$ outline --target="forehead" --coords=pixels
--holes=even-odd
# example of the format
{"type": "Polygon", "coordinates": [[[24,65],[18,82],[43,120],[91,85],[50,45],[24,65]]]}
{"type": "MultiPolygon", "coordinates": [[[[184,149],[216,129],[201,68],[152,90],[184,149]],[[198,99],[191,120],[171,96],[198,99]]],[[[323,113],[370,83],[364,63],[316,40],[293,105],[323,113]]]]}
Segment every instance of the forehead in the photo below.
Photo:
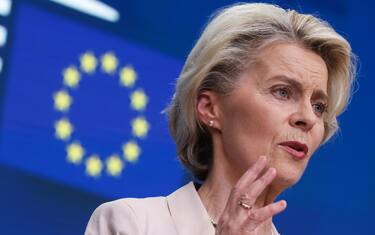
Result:
{"type": "Polygon", "coordinates": [[[282,43],[278,44],[270,45],[260,52],[254,65],[251,70],[256,72],[261,76],[256,76],[258,81],[256,82],[264,82],[278,76],[283,76],[292,78],[303,84],[306,89],[318,89],[327,92],[328,74],[327,66],[322,58],[314,52],[308,49],[303,48],[296,44],[291,44],[282,43]]]}

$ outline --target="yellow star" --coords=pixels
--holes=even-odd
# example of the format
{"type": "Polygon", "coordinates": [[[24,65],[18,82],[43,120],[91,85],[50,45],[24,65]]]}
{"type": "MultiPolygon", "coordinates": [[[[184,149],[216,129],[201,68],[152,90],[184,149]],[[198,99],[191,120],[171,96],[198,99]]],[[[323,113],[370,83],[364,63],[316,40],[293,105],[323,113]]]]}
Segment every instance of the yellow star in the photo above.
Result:
{"type": "Polygon", "coordinates": [[[133,135],[135,135],[137,137],[143,138],[147,136],[148,131],[150,127],[150,126],[146,119],[142,117],[138,117],[132,120],[132,129],[133,135]]]}
{"type": "Polygon", "coordinates": [[[56,122],[55,123],[55,135],[58,139],[65,140],[65,141],[69,139],[74,129],[72,125],[67,118],[63,118],[56,122]]]}
{"type": "Polygon", "coordinates": [[[136,110],[139,111],[140,111],[144,110],[148,102],[148,98],[145,93],[141,90],[140,89],[135,91],[130,95],[131,105],[131,107],[136,110]]]}
{"type": "Polygon", "coordinates": [[[85,153],[85,151],[81,145],[77,142],[75,142],[70,144],[66,147],[67,155],[67,160],[72,163],[74,164],[78,164],[81,163],[82,158],[85,153]]]}
{"type": "Polygon", "coordinates": [[[137,78],[137,74],[135,70],[130,66],[125,66],[125,67],[121,69],[120,74],[120,84],[126,87],[132,87],[134,84],[137,78]]]}
{"type": "Polygon", "coordinates": [[[112,176],[116,176],[114,177],[120,176],[124,166],[123,167],[123,162],[118,155],[114,154],[108,158],[106,162],[107,168],[107,173],[112,176]]]}
{"type": "Polygon", "coordinates": [[[96,68],[97,64],[97,60],[94,54],[93,53],[88,51],[82,55],[81,54],[80,61],[80,66],[82,70],[83,71],[90,74],[94,72],[96,68]]]}
{"type": "Polygon", "coordinates": [[[141,152],[141,150],[135,141],[130,141],[123,145],[123,154],[126,160],[130,162],[136,162],[138,159],[141,152]]]}
{"type": "Polygon", "coordinates": [[[59,111],[65,112],[68,111],[72,102],[72,98],[71,97],[66,91],[62,90],[57,92],[53,94],[54,104],[54,108],[59,111]]]}
{"type": "Polygon", "coordinates": [[[98,155],[91,155],[86,161],[86,172],[89,176],[96,177],[100,176],[103,166],[102,162],[99,157],[98,155]]]}
{"type": "Polygon", "coordinates": [[[117,67],[118,63],[118,61],[115,55],[111,52],[108,52],[104,54],[101,59],[102,66],[102,70],[107,73],[109,74],[113,74],[115,71],[117,67]]]}
{"type": "Polygon", "coordinates": [[[69,66],[69,67],[63,70],[63,83],[67,86],[72,88],[76,88],[78,85],[81,78],[80,79],[80,74],[76,68],[74,67],[76,66],[69,66]]]}

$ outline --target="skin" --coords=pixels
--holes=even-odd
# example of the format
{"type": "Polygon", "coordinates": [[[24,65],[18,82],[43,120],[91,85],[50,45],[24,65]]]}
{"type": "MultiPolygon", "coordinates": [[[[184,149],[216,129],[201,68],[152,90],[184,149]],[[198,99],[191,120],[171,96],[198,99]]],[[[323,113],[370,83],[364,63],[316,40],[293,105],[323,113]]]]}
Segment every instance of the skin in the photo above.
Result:
{"type": "Polygon", "coordinates": [[[273,202],[282,191],[296,183],[302,175],[312,155],[322,142],[324,134],[324,110],[326,110],[328,73],[326,65],[322,58],[313,52],[296,44],[279,43],[268,46],[259,54],[256,62],[238,76],[235,89],[228,96],[220,96],[210,91],[204,91],[198,96],[197,111],[200,120],[208,125],[209,121],[213,121],[213,125],[209,126],[213,142],[213,164],[208,176],[198,192],[205,207],[211,218],[218,223],[217,228],[217,234],[248,234],[255,235],[271,234],[272,217],[286,208],[286,201],[273,202]],[[301,160],[296,160],[278,145],[285,141],[298,141],[308,146],[308,152],[305,158],[301,160]],[[248,210],[237,204],[241,198],[253,208],[248,210]]]}

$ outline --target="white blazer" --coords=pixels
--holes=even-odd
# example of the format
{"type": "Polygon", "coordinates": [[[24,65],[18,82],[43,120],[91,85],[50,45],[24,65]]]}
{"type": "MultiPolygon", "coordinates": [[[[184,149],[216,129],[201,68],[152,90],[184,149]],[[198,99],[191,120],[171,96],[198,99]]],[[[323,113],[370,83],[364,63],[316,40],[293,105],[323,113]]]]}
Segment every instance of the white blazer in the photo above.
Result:
{"type": "MultiPolygon", "coordinates": [[[[140,199],[132,198],[121,199],[103,204],[96,209],[89,220],[85,233],[85,235],[179,235],[215,235],[215,230],[211,223],[207,212],[201,201],[193,183],[194,182],[190,182],[176,191],[166,197],[153,197],[140,199]]],[[[279,235],[273,224],[273,234],[279,235]]]]}

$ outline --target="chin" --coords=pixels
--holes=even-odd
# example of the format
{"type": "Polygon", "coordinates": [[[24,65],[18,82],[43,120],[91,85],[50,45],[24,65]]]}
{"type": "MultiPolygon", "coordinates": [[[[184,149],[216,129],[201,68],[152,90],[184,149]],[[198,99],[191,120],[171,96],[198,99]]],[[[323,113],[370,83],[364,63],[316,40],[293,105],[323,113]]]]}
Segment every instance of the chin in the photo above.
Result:
{"type": "Polygon", "coordinates": [[[273,182],[274,185],[281,188],[288,188],[294,185],[299,181],[303,174],[304,170],[297,167],[296,168],[288,167],[289,168],[276,167],[277,169],[277,175],[273,182]]]}
{"type": "Polygon", "coordinates": [[[276,176],[278,177],[274,179],[273,184],[279,188],[285,188],[285,189],[290,187],[294,185],[298,182],[301,177],[290,177],[276,176]]]}
{"type": "Polygon", "coordinates": [[[303,174],[309,161],[309,156],[302,160],[296,160],[288,154],[282,152],[278,152],[273,155],[278,157],[273,157],[270,166],[276,168],[277,172],[277,175],[274,180],[272,184],[277,187],[282,188],[286,188],[290,187],[294,185],[299,181],[303,174]]]}

